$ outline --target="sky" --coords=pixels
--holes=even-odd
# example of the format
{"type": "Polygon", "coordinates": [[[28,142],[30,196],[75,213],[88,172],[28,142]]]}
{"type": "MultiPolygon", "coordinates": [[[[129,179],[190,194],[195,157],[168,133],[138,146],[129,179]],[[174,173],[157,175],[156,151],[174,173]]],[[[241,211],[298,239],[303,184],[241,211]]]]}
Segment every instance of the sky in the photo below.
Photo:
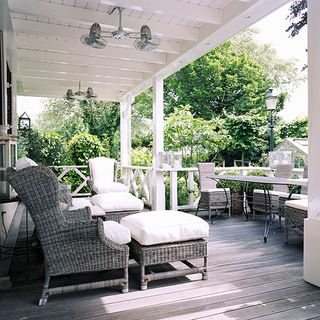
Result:
{"type": "MultiPolygon", "coordinates": [[[[290,22],[285,18],[288,16],[290,3],[289,3],[257,23],[252,26],[259,29],[259,33],[256,38],[260,43],[270,43],[277,51],[279,57],[285,59],[297,59],[297,63],[299,68],[307,64],[307,55],[306,51],[307,45],[307,28],[303,28],[299,35],[293,38],[289,38],[289,33],[285,32],[290,22]]],[[[286,101],[284,109],[279,114],[286,122],[291,121],[295,118],[307,115],[307,81],[306,81],[298,87],[287,101],[286,101]]],[[[42,111],[44,98],[17,96],[17,112],[19,116],[24,112],[27,112],[32,122],[36,120],[38,114],[42,111]]]]}

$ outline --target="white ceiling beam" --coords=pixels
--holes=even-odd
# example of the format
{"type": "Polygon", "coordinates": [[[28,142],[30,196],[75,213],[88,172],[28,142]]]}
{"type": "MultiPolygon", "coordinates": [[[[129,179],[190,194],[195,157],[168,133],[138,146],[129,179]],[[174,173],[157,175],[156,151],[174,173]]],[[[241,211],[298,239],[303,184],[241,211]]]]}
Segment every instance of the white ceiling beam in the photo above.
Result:
{"type": "Polygon", "coordinates": [[[16,44],[18,49],[29,49],[43,51],[67,53],[70,54],[77,55],[80,53],[86,56],[88,60],[92,57],[117,59],[122,60],[131,60],[135,61],[152,63],[157,64],[166,64],[166,55],[162,53],[149,52],[139,51],[133,48],[131,49],[126,49],[114,48],[108,47],[104,49],[96,49],[86,46],[79,42],[74,42],[61,40],[57,40],[42,38],[30,37],[16,36],[16,44]]]}
{"type": "Polygon", "coordinates": [[[51,83],[55,85],[53,86],[61,86],[68,87],[72,86],[77,87],[79,80],[84,80],[80,82],[82,83],[86,83],[86,87],[90,86],[93,87],[104,87],[106,91],[120,91],[124,92],[128,91],[133,88],[131,87],[133,86],[123,85],[119,84],[96,81],[92,81],[90,78],[86,79],[78,79],[70,77],[68,77],[62,78],[64,77],[58,78],[50,77],[50,75],[49,74],[47,78],[45,75],[43,76],[39,73],[38,73],[31,76],[21,75],[19,77],[23,82],[27,81],[29,79],[34,80],[45,83],[51,83]]]}
{"type": "MultiPolygon", "coordinates": [[[[118,26],[118,14],[110,15],[106,12],[104,12],[63,5],[41,1],[31,0],[26,1],[16,0],[10,0],[9,4],[11,12],[23,14],[51,18],[57,18],[67,21],[69,21],[91,25],[93,22],[97,22],[103,26],[114,29],[118,26]]],[[[196,28],[186,26],[182,26],[145,19],[130,17],[126,15],[123,19],[124,30],[138,32],[143,24],[147,24],[151,29],[153,33],[168,39],[176,39],[192,41],[197,41],[199,37],[199,30],[196,28]]]]}
{"type": "Polygon", "coordinates": [[[20,74],[19,72],[20,77],[27,77],[47,79],[51,79],[55,80],[62,79],[68,81],[72,81],[75,79],[82,82],[86,81],[89,82],[102,83],[100,84],[111,85],[116,84],[123,90],[127,89],[136,85],[137,83],[136,81],[125,79],[117,78],[113,78],[102,76],[83,74],[61,72],[61,73],[47,71],[33,70],[26,70],[20,67],[20,74]]]}
{"type": "Polygon", "coordinates": [[[64,64],[51,62],[35,61],[31,61],[20,59],[19,64],[20,70],[26,70],[43,72],[64,73],[69,73],[77,75],[102,76],[108,78],[112,78],[114,82],[115,79],[124,80],[129,80],[140,81],[144,79],[144,73],[140,72],[125,70],[120,70],[107,68],[82,66],[68,64],[64,64]]]}
{"type": "Polygon", "coordinates": [[[170,14],[174,16],[210,24],[221,24],[223,20],[222,10],[210,7],[204,6],[173,0],[149,1],[151,0],[134,0],[136,1],[128,0],[101,0],[101,3],[114,6],[118,6],[135,10],[141,11],[161,13],[166,14],[170,14]]]}
{"type": "MultiPolygon", "coordinates": [[[[55,37],[59,39],[71,40],[80,42],[80,37],[85,34],[89,34],[89,28],[85,29],[61,25],[51,24],[40,22],[13,18],[12,20],[15,32],[18,33],[22,33],[55,37]]],[[[181,53],[181,45],[178,41],[174,41],[162,40],[160,46],[156,49],[152,51],[155,52],[177,54],[181,53]]],[[[133,39],[118,40],[112,39],[106,39],[108,46],[113,47],[118,47],[132,49],[133,47],[133,39]]]]}
{"type": "Polygon", "coordinates": [[[26,60],[35,61],[52,62],[66,64],[80,65],[90,67],[92,66],[97,67],[116,69],[144,72],[147,73],[154,73],[157,69],[155,65],[148,63],[146,63],[131,61],[108,59],[96,57],[88,59],[88,57],[80,55],[74,55],[63,53],[58,53],[39,51],[30,50],[22,49],[18,49],[18,58],[26,60]]]}
{"type": "MultiPolygon", "coordinates": [[[[291,0],[279,0],[275,1],[261,0],[254,0],[252,4],[244,2],[234,1],[230,2],[229,5],[224,8],[224,17],[225,21],[223,25],[213,29],[211,33],[207,30],[206,25],[201,35],[201,40],[197,44],[186,49],[184,53],[177,58],[174,58],[168,62],[168,64],[153,75],[165,78],[176,72],[185,66],[194,61],[216,47],[242,30],[248,27],[282,6],[291,0]]],[[[128,96],[134,96],[150,87],[152,84],[151,78],[149,78],[142,82],[129,92],[123,95],[120,99],[124,99],[128,96]]]]}
{"type": "MultiPolygon", "coordinates": [[[[67,89],[72,89],[75,93],[79,88],[79,81],[70,81],[46,79],[40,79],[25,77],[21,78],[22,84],[24,90],[28,90],[32,89],[37,90],[45,90],[49,89],[53,91],[55,89],[59,94],[62,98],[66,93],[67,89]]],[[[92,87],[95,93],[102,95],[102,94],[107,95],[118,96],[124,93],[126,91],[123,91],[116,86],[112,86],[100,84],[89,82],[81,82],[81,90],[84,91],[89,87],[92,87]]]]}
{"type": "MultiPolygon", "coordinates": [[[[48,88],[37,88],[31,87],[33,88],[24,88],[23,92],[18,95],[25,96],[43,97],[52,98],[62,98],[63,96],[59,90],[52,89],[48,88]]],[[[119,96],[115,94],[101,93],[97,98],[98,101],[115,101],[115,102],[119,101],[119,96]]]]}

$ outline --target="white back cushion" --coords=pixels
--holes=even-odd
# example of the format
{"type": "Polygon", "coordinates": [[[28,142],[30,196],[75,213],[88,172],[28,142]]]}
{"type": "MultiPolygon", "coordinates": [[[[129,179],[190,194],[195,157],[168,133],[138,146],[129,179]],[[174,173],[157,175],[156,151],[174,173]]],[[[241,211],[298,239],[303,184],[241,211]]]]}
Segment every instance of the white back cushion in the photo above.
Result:
{"type": "Polygon", "coordinates": [[[34,166],[38,166],[38,164],[36,162],[29,158],[25,156],[21,158],[19,158],[16,162],[16,170],[20,170],[25,168],[27,167],[34,166]]]}
{"type": "Polygon", "coordinates": [[[115,159],[112,159],[104,157],[98,157],[89,160],[89,166],[91,178],[93,179],[95,185],[96,184],[106,184],[110,183],[114,181],[114,173],[115,159]]]}

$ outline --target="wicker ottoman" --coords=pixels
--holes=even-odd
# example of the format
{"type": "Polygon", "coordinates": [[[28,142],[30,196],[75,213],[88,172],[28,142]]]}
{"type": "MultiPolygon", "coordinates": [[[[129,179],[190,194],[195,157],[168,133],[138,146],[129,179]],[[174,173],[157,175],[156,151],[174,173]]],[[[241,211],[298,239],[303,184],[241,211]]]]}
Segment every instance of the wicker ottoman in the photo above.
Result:
{"type": "Polygon", "coordinates": [[[91,204],[95,206],[99,206],[105,213],[105,220],[109,220],[119,222],[123,217],[140,212],[143,209],[144,205],[143,201],[137,198],[130,193],[120,192],[111,192],[107,193],[97,194],[91,197],[91,204]]]}
{"type": "Polygon", "coordinates": [[[289,200],[285,202],[284,216],[285,218],[285,242],[287,245],[288,241],[288,230],[290,229],[299,233],[303,235],[304,231],[304,219],[307,218],[308,210],[308,199],[303,199],[301,200],[289,200]]]}
{"type": "Polygon", "coordinates": [[[141,276],[141,290],[146,290],[149,281],[187,275],[192,274],[201,273],[203,280],[207,279],[207,242],[204,238],[208,236],[209,232],[209,224],[202,219],[186,213],[167,210],[169,211],[157,211],[145,212],[128,216],[122,219],[120,223],[125,226],[130,230],[132,239],[130,246],[130,256],[139,263],[141,276]],[[146,274],[146,267],[148,266],[166,263],[175,261],[182,261],[188,268],[184,269],[146,274]],[[198,259],[203,258],[203,266],[194,266],[188,259],[198,259]]]}

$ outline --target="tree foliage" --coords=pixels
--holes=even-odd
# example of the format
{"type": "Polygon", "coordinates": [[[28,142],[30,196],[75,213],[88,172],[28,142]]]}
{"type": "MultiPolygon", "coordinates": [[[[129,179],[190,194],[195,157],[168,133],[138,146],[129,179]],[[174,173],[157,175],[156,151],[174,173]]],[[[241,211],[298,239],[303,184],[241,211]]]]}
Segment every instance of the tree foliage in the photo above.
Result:
{"type": "Polygon", "coordinates": [[[271,84],[271,80],[266,77],[266,73],[260,65],[251,59],[245,54],[241,53],[235,54],[230,42],[226,42],[217,48],[179,71],[165,81],[165,91],[166,95],[165,104],[167,114],[173,112],[174,108],[180,105],[190,105],[195,116],[210,119],[216,115],[231,114],[244,114],[253,110],[263,110],[265,107],[265,93],[271,84]]]}
{"type": "Polygon", "coordinates": [[[281,139],[288,138],[286,137],[303,138],[307,138],[308,136],[308,118],[306,117],[300,117],[302,118],[297,118],[292,121],[293,122],[283,124],[280,128],[279,133],[281,139]]]}
{"type": "Polygon", "coordinates": [[[82,133],[88,133],[97,136],[103,144],[107,152],[114,158],[118,158],[119,154],[120,118],[119,103],[111,103],[89,100],[85,100],[80,102],[70,102],[63,99],[49,99],[43,111],[40,115],[38,124],[39,130],[48,130],[56,132],[62,136],[67,142],[76,135],[82,133]]]}
{"type": "Polygon", "coordinates": [[[20,138],[18,142],[19,157],[26,156],[32,159],[39,164],[46,165],[58,165],[65,164],[66,160],[66,154],[65,145],[62,137],[58,133],[46,131],[40,132],[36,130],[30,129],[24,129],[19,132],[20,138]]]}
{"type": "Polygon", "coordinates": [[[191,106],[178,107],[171,115],[167,116],[164,137],[165,135],[165,146],[166,150],[177,151],[181,151],[186,162],[187,159],[189,165],[193,165],[198,162],[210,159],[215,159],[217,155],[221,150],[225,149],[228,143],[228,137],[227,132],[223,127],[223,121],[217,119],[205,120],[201,118],[195,118],[191,111],[191,106]]]}
{"type": "Polygon", "coordinates": [[[290,8],[290,12],[287,18],[288,19],[289,19],[291,23],[287,29],[285,31],[290,32],[290,36],[293,37],[299,34],[300,30],[306,25],[307,25],[307,13],[308,1],[306,0],[293,0],[291,5],[290,8]]]}
{"type": "Polygon", "coordinates": [[[77,135],[72,138],[68,146],[68,151],[71,164],[76,165],[87,165],[89,159],[101,156],[105,156],[105,151],[101,142],[96,136],[88,134],[83,133],[77,135]]]}

